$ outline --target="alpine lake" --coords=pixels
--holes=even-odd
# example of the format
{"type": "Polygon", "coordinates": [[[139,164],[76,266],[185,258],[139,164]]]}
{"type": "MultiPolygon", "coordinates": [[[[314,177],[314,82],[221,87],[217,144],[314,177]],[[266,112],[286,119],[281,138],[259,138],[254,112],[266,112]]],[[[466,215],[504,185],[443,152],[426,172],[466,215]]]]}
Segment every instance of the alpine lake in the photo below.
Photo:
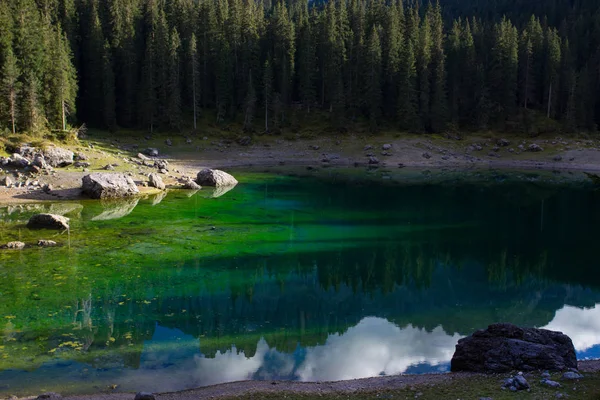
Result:
{"type": "Polygon", "coordinates": [[[269,380],[327,381],[406,373],[446,372],[458,340],[496,321],[562,331],[572,338],[579,359],[600,358],[600,193],[579,174],[517,171],[432,172],[408,169],[395,171],[346,169],[290,170],[232,170],[241,183],[231,190],[171,191],[154,196],[117,202],[86,201],[0,206],[0,244],[19,239],[29,245],[24,250],[0,250],[0,397],[34,395],[49,391],[70,394],[147,391],[165,392],[246,379],[269,380]],[[70,217],[70,231],[33,231],[24,227],[31,215],[44,211],[70,217]],[[38,239],[56,240],[58,247],[38,248],[38,239]]]}

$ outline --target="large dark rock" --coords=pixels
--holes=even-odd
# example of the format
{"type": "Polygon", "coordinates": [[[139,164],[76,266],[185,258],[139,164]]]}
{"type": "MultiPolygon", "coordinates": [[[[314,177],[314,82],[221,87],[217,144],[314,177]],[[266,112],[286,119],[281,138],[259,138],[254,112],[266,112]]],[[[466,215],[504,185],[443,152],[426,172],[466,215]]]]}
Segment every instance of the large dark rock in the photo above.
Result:
{"type": "Polygon", "coordinates": [[[451,371],[467,371],[497,373],[518,370],[524,371],[539,370],[562,370],[570,368],[577,368],[577,361],[574,347],[570,338],[562,333],[548,330],[531,328],[521,328],[511,324],[492,324],[487,329],[477,331],[472,335],[460,340],[456,346],[456,350],[451,361],[451,371]]]}
{"type": "Polygon", "coordinates": [[[204,186],[211,186],[215,187],[226,186],[233,186],[237,185],[238,181],[231,175],[223,171],[219,170],[208,169],[204,169],[198,173],[196,181],[199,185],[204,186]]]}
{"type": "Polygon", "coordinates": [[[31,217],[28,222],[27,227],[31,229],[48,229],[65,230],[69,229],[69,219],[63,216],[52,214],[36,214],[31,217]]]}
{"type": "Polygon", "coordinates": [[[91,198],[98,199],[102,199],[119,198],[133,196],[139,194],[139,190],[133,180],[128,176],[124,174],[114,173],[93,173],[83,177],[82,182],[82,191],[91,198]]]}

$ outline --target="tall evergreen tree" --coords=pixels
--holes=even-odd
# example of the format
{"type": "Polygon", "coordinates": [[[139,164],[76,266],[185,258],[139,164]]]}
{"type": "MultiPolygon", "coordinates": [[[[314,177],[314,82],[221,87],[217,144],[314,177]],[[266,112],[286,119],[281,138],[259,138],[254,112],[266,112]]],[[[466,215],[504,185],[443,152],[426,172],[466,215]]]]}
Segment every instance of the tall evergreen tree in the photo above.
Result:
{"type": "Polygon", "coordinates": [[[369,116],[371,131],[377,130],[379,124],[382,111],[382,93],[381,86],[382,64],[382,57],[381,42],[379,34],[379,27],[374,26],[371,31],[367,46],[367,62],[366,91],[365,95],[369,109],[369,116]]]}

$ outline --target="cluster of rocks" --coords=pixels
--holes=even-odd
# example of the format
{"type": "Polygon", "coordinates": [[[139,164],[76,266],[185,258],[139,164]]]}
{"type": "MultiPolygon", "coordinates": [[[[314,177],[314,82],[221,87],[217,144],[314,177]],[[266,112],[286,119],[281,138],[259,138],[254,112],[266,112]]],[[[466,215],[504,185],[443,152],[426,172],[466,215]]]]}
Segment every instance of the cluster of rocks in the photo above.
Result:
{"type": "MultiPolygon", "coordinates": [[[[374,145],[366,145],[363,150],[365,151],[365,155],[367,158],[367,164],[370,166],[375,167],[380,164],[380,160],[376,156],[374,152],[374,145]]],[[[381,156],[387,156],[385,157],[392,156],[391,152],[393,145],[388,143],[381,146],[381,156]]]]}
{"type": "MultiPolygon", "coordinates": [[[[11,241],[4,245],[0,246],[0,249],[11,250],[20,250],[24,249],[27,245],[26,243],[19,241],[11,241]]],[[[39,247],[54,247],[58,246],[58,243],[52,240],[39,239],[37,243],[38,248],[39,247]]]]}
{"type": "Polygon", "coordinates": [[[514,376],[510,377],[505,380],[502,387],[514,392],[522,390],[529,390],[530,386],[528,382],[521,372],[514,376]]]}
{"type": "Polygon", "coordinates": [[[0,157],[0,172],[5,172],[6,174],[0,181],[0,183],[8,188],[26,188],[32,190],[41,186],[36,176],[43,174],[48,175],[53,173],[54,168],[67,166],[74,163],[74,153],[69,150],[54,146],[43,149],[39,149],[28,145],[22,145],[9,157],[0,157]]]}
{"type": "MultiPolygon", "coordinates": [[[[33,230],[35,229],[58,230],[69,230],[69,218],[60,215],[52,214],[42,213],[33,215],[29,220],[26,227],[33,230]]],[[[0,246],[0,249],[17,250],[22,250],[28,245],[21,241],[12,241],[0,246]]],[[[37,243],[37,247],[54,247],[58,245],[54,240],[39,239],[37,243]]]]}

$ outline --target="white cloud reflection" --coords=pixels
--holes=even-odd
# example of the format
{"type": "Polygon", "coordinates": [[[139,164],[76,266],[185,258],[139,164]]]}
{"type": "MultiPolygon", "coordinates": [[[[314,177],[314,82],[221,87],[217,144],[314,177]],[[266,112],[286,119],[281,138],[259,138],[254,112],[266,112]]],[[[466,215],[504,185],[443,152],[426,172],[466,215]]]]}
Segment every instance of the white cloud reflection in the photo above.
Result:
{"type": "Polygon", "coordinates": [[[600,344],[600,304],[596,304],[593,308],[579,308],[571,306],[565,306],[557,311],[554,317],[550,323],[542,328],[562,332],[567,335],[572,339],[576,351],[581,352],[588,350],[594,346],[600,344]]]}

